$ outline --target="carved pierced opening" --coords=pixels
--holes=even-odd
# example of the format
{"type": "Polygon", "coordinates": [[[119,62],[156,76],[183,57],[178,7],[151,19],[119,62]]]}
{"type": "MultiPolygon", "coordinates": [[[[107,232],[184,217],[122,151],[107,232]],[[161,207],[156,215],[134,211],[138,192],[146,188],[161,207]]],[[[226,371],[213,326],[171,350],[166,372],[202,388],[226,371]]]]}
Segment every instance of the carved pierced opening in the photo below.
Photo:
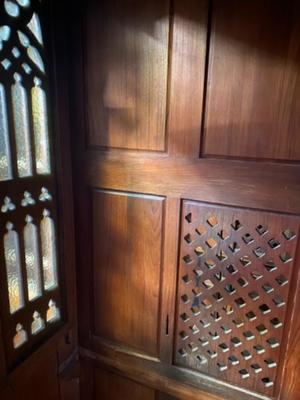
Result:
{"type": "Polygon", "coordinates": [[[289,217],[217,207],[208,207],[195,202],[185,201],[183,207],[180,274],[178,291],[180,300],[178,307],[180,316],[177,320],[177,327],[175,364],[199,370],[219,378],[255,391],[272,396],[277,367],[280,361],[279,352],[281,346],[286,310],[286,303],[295,250],[298,220],[289,217]],[[189,240],[195,233],[192,246],[189,240]]]}
{"type": "Polygon", "coordinates": [[[59,320],[60,318],[60,311],[58,307],[56,305],[55,301],[51,300],[50,300],[48,305],[49,307],[47,311],[46,320],[49,323],[53,323],[59,320]]]}
{"type": "Polygon", "coordinates": [[[3,204],[1,208],[1,212],[3,213],[7,213],[15,210],[16,208],[15,204],[12,201],[10,197],[6,196],[5,198],[4,196],[3,204]]]}
{"type": "Polygon", "coordinates": [[[30,339],[30,336],[36,336],[38,335],[47,328],[47,325],[52,324],[60,320],[60,311],[56,304],[53,300],[49,300],[48,309],[45,316],[45,320],[42,315],[42,314],[35,310],[32,316],[32,321],[27,332],[22,324],[18,323],[16,327],[16,332],[13,338],[13,345],[14,349],[18,349],[24,346],[26,342],[30,339]],[[28,331],[30,334],[29,336],[28,331]]]}
{"type": "Polygon", "coordinates": [[[27,342],[28,338],[27,332],[26,332],[21,324],[17,324],[16,329],[16,333],[14,337],[13,338],[13,347],[16,349],[20,348],[23,345],[27,342]]]}
{"type": "Polygon", "coordinates": [[[40,332],[45,329],[45,323],[43,319],[40,314],[36,310],[33,315],[33,321],[31,325],[31,331],[32,335],[36,335],[40,332]]]}

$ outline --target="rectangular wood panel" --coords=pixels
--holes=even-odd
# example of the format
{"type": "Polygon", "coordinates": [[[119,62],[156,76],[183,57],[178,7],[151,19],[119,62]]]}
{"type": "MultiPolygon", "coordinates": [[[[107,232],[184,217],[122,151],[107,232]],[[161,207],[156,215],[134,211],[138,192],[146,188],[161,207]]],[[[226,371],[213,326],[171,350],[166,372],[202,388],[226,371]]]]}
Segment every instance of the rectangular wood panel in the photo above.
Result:
{"type": "Polygon", "coordinates": [[[300,160],[300,137],[298,133],[300,128],[300,44],[299,40],[300,28],[299,22],[300,14],[300,5],[298,1],[272,0],[262,1],[258,0],[243,2],[236,0],[223,1],[219,0],[213,2],[207,94],[204,154],[223,156],[286,160],[300,160]]]}
{"type": "Polygon", "coordinates": [[[178,157],[183,156],[199,158],[200,136],[202,117],[203,97],[207,36],[208,4],[208,0],[174,0],[173,5],[173,12],[174,12],[172,28],[171,51],[172,58],[170,64],[169,80],[170,79],[168,120],[169,142],[168,150],[170,155],[178,157]]]}
{"type": "Polygon", "coordinates": [[[158,351],[158,340],[160,289],[161,263],[162,231],[164,199],[159,197],[126,193],[93,191],[93,237],[94,311],[94,321],[95,335],[113,341],[123,344],[151,355],[156,356],[158,351]]]}
{"type": "Polygon", "coordinates": [[[110,372],[96,368],[94,372],[94,377],[95,391],[94,400],[115,400],[119,399],[126,400],[156,400],[155,390],[149,388],[140,384],[110,372]]]}
{"type": "Polygon", "coordinates": [[[88,3],[86,21],[86,57],[87,109],[89,130],[88,135],[89,145],[133,149],[155,150],[160,151],[165,150],[165,134],[166,112],[168,56],[169,26],[169,0],[156,1],[148,0],[142,2],[129,0],[99,1],[93,0],[88,3]]]}

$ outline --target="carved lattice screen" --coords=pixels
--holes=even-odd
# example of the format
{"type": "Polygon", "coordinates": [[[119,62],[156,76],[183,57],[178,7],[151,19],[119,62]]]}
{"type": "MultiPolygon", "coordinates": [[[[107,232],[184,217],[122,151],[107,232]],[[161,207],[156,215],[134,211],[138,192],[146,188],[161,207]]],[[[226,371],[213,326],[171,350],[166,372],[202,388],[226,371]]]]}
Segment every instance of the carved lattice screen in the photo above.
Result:
{"type": "Polygon", "coordinates": [[[206,205],[190,201],[184,201],[182,211],[182,224],[178,292],[178,305],[175,364],[195,369],[210,375],[258,392],[272,395],[281,358],[280,353],[283,349],[283,334],[287,320],[287,305],[296,249],[299,221],[296,217],[262,212],[206,205]]]}

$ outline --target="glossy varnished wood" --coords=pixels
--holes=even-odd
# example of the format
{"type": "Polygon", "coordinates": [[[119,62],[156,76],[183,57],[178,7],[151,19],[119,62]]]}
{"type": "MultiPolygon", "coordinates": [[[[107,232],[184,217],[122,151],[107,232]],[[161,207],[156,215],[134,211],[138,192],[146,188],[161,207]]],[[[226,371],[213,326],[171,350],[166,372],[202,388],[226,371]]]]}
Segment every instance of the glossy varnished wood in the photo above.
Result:
{"type": "Polygon", "coordinates": [[[167,93],[168,59],[169,23],[169,0],[164,0],[159,2],[118,0],[119,1],[90,1],[88,4],[85,24],[86,28],[86,63],[87,99],[88,105],[87,114],[89,129],[88,141],[91,146],[99,146],[163,151],[165,147],[166,103],[167,93]]]}
{"type": "Polygon", "coordinates": [[[253,162],[222,160],[190,160],[186,158],[171,159],[167,157],[144,154],[142,158],[133,154],[122,155],[115,153],[108,154],[97,152],[86,152],[86,177],[90,185],[107,188],[113,188],[121,190],[135,190],[139,192],[150,192],[171,197],[191,198],[216,203],[291,213],[300,213],[300,167],[298,166],[269,163],[260,164],[253,162]]]}
{"type": "Polygon", "coordinates": [[[163,362],[171,363],[172,359],[173,337],[174,323],[174,313],[172,312],[175,302],[175,290],[177,274],[176,268],[173,266],[177,264],[178,245],[177,234],[179,228],[180,200],[177,198],[173,198],[169,197],[165,202],[165,209],[163,231],[163,252],[162,267],[161,296],[160,319],[159,346],[159,359],[163,362]]]}
{"type": "Polygon", "coordinates": [[[164,211],[163,198],[127,193],[93,191],[92,196],[93,200],[93,278],[94,300],[94,335],[129,346],[151,355],[156,356],[158,352],[158,341],[159,315],[161,284],[160,280],[162,260],[162,227],[164,211]]]}
{"type": "Polygon", "coordinates": [[[242,2],[235,0],[225,1],[213,1],[212,12],[212,28],[211,32],[207,94],[204,154],[235,157],[293,160],[300,160],[300,137],[298,133],[300,124],[300,85],[299,62],[300,58],[299,27],[300,7],[297,1],[257,1],[242,2]]]}
{"type": "MultiPolygon", "coordinates": [[[[246,210],[254,210],[262,215],[266,210],[279,215],[300,213],[300,168],[295,161],[298,157],[297,114],[297,74],[292,66],[296,64],[298,48],[295,3],[282,1],[270,2],[205,1],[189,0],[183,2],[175,0],[168,3],[169,49],[161,53],[168,63],[167,87],[163,86],[165,102],[166,127],[160,131],[162,147],[155,145],[143,146],[149,138],[150,129],[140,134],[140,144],[130,142],[136,134],[135,126],[131,127],[123,120],[118,129],[109,131],[109,137],[102,135],[103,130],[94,128],[97,123],[100,128],[107,119],[107,113],[90,112],[85,102],[87,93],[93,93],[92,102],[104,100],[102,88],[90,87],[89,76],[93,63],[100,65],[99,59],[89,60],[86,38],[89,28],[84,18],[83,37],[77,28],[81,23],[81,15],[72,14],[72,108],[74,136],[74,159],[77,225],[79,305],[81,354],[85,371],[81,395],[92,398],[93,369],[103,367],[131,380],[181,399],[230,399],[249,400],[267,398],[242,387],[233,385],[189,368],[174,365],[174,341],[176,276],[178,271],[178,246],[180,235],[179,221],[182,202],[186,199],[246,210]],[[128,321],[123,322],[125,332],[120,333],[120,325],[117,319],[109,325],[109,317],[115,312],[119,290],[110,293],[114,286],[116,267],[127,284],[133,277],[135,254],[143,266],[149,255],[140,251],[140,243],[133,240],[135,230],[144,224],[139,220],[140,208],[127,205],[120,215],[120,206],[112,199],[119,191],[129,204],[136,195],[139,199],[150,194],[164,199],[164,216],[161,227],[161,236],[152,241],[151,234],[146,239],[150,246],[157,249],[159,241],[162,245],[159,271],[156,260],[152,265],[156,278],[152,279],[150,293],[156,292],[158,283],[161,291],[160,304],[155,322],[158,328],[157,351],[141,327],[136,324],[135,342],[142,344],[135,347],[129,336],[128,321]],[[122,247],[124,257],[132,260],[126,268],[126,273],[113,261],[123,257],[117,253],[120,227],[130,214],[131,224],[121,234],[130,237],[131,246],[122,247]],[[99,203],[96,221],[94,193],[114,193],[103,206],[99,203]],[[263,123],[255,128],[250,124],[258,119],[263,123]],[[222,127],[217,126],[225,114],[226,120],[222,127]],[[116,139],[119,144],[102,141],[116,139]],[[236,88],[234,94],[230,90],[231,84],[236,88]],[[110,334],[103,334],[102,329],[108,329],[110,334]],[[110,248],[109,260],[105,253],[110,248]],[[103,228],[110,238],[104,237],[103,228]]],[[[285,320],[293,319],[285,327],[282,352],[278,375],[274,391],[276,399],[297,400],[298,353],[290,349],[296,349],[298,324],[295,312],[297,305],[294,301],[299,263],[295,262],[285,320]],[[289,374],[289,365],[295,372],[289,374]]],[[[122,293],[129,293],[130,307],[136,309],[139,315],[150,308],[141,304],[132,285],[121,289],[122,293]]],[[[124,8],[124,21],[130,13],[134,21],[141,12],[141,25],[145,22],[142,11],[137,7],[134,11],[124,8]]],[[[122,82],[127,66],[121,61],[119,69],[111,69],[122,82]]],[[[91,9],[109,13],[102,4],[91,1],[91,9]]],[[[110,86],[110,94],[119,101],[124,94],[110,86]]],[[[102,51],[101,63],[111,63],[111,55],[102,51]]],[[[161,115],[151,122],[151,135],[158,133],[154,126],[160,121],[161,115]]],[[[97,48],[99,40],[90,35],[90,49],[97,48]]],[[[145,218],[153,220],[152,207],[145,207],[145,218]]],[[[116,53],[113,57],[124,56],[125,49],[120,50],[115,45],[116,53]]],[[[154,15],[148,10],[149,19],[145,25],[152,25],[154,15]]],[[[146,289],[144,278],[140,276],[135,279],[146,289]]],[[[148,46],[149,55],[153,49],[146,40],[144,52],[148,46]]],[[[96,377],[94,383],[101,388],[101,379],[96,377]]],[[[140,58],[136,55],[130,59],[137,64],[140,58]]],[[[154,10],[165,6],[152,4],[154,10]]],[[[97,20],[96,12],[88,18],[97,20]]],[[[89,7],[89,2],[83,4],[83,10],[89,7]]],[[[143,118],[145,122],[151,114],[145,114],[143,118]]],[[[122,20],[119,9],[116,15],[122,20]]]]}
{"type": "Polygon", "coordinates": [[[202,119],[202,112],[204,88],[206,47],[208,16],[208,1],[202,0],[195,2],[189,1],[188,4],[179,0],[173,1],[173,16],[171,28],[172,30],[170,46],[169,79],[168,123],[167,127],[168,143],[168,150],[169,154],[178,157],[185,156],[198,158],[200,145],[200,135],[202,119]]]}
{"type": "Polygon", "coordinates": [[[106,345],[104,344],[98,347],[96,351],[80,348],[80,353],[85,360],[89,361],[91,367],[95,368],[104,366],[110,370],[115,372],[127,378],[153,388],[182,400],[217,400],[230,400],[236,397],[240,400],[267,400],[267,397],[246,391],[239,387],[235,387],[224,383],[220,385],[217,380],[206,376],[202,374],[196,374],[189,369],[179,368],[175,366],[168,366],[168,368],[163,364],[156,361],[136,356],[133,352],[124,352],[123,348],[112,345],[106,345]]]}

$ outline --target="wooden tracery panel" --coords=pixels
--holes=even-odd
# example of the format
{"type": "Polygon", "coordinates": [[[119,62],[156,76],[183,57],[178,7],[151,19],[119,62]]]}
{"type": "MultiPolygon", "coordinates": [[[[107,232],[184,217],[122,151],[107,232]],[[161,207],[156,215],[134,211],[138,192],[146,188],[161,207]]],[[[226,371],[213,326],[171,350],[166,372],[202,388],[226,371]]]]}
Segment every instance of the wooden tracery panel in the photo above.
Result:
{"type": "Polygon", "coordinates": [[[278,215],[262,212],[212,206],[190,201],[184,201],[182,211],[182,223],[178,294],[178,305],[175,360],[176,364],[199,370],[224,380],[261,393],[272,395],[279,365],[286,319],[286,308],[293,269],[299,224],[299,219],[283,215],[278,215]]]}
{"type": "Polygon", "coordinates": [[[44,31],[41,21],[43,6],[40,1],[30,0],[20,0],[12,1],[4,0],[0,7],[0,180],[0,257],[1,269],[0,278],[3,283],[1,291],[1,311],[8,364],[9,369],[27,355],[52,332],[57,329],[62,319],[58,267],[56,185],[53,160],[51,158],[51,117],[49,113],[47,52],[45,48],[44,31]]]}

